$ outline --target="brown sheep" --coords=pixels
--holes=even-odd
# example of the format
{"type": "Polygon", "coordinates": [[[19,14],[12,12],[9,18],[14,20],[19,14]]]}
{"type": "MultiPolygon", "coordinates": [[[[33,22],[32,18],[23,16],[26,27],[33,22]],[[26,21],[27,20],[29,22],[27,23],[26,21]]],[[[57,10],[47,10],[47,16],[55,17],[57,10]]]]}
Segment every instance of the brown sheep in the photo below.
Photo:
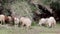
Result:
{"type": "Polygon", "coordinates": [[[11,24],[9,25],[14,25],[14,18],[10,16],[6,16],[8,17],[8,22],[11,24]]]}

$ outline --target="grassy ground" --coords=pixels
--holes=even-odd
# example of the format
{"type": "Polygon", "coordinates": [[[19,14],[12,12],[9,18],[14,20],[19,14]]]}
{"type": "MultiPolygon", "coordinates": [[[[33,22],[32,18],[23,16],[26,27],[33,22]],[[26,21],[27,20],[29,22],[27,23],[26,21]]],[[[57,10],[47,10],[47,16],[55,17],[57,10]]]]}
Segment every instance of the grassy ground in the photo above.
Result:
{"type": "Polygon", "coordinates": [[[32,26],[32,29],[24,29],[20,27],[13,27],[13,26],[8,28],[6,27],[1,27],[0,25],[0,34],[60,34],[60,24],[57,24],[56,27],[52,28],[45,27],[39,26],[32,26]]]}

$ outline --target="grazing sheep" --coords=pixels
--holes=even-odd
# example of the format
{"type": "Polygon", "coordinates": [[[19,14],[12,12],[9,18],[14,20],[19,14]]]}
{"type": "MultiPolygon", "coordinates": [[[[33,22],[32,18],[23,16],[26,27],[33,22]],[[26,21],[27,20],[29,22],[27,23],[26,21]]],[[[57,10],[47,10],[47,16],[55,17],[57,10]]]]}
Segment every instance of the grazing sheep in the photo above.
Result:
{"type": "Polygon", "coordinates": [[[1,24],[4,24],[5,22],[5,15],[1,14],[0,17],[1,24]]]}
{"type": "Polygon", "coordinates": [[[8,19],[10,20],[8,20],[11,26],[12,25],[15,23],[13,22],[14,20],[15,19],[10,16],[8,16],[8,19]]]}
{"type": "Polygon", "coordinates": [[[18,25],[19,23],[19,18],[15,17],[14,16],[14,21],[15,25],[18,25]]]}
{"type": "Polygon", "coordinates": [[[54,17],[50,17],[47,21],[47,25],[50,27],[52,27],[56,25],[56,19],[55,21],[54,17]]]}
{"type": "Polygon", "coordinates": [[[32,21],[31,22],[30,18],[25,17],[21,17],[20,20],[20,21],[22,24],[23,27],[25,25],[28,29],[31,25],[32,21]]]}
{"type": "Polygon", "coordinates": [[[5,16],[5,21],[7,25],[9,23],[9,19],[8,16],[5,16]]]}
{"type": "Polygon", "coordinates": [[[12,21],[12,17],[10,16],[8,16],[9,21],[11,22],[12,21]]]}
{"type": "Polygon", "coordinates": [[[46,18],[41,18],[39,21],[39,25],[42,26],[42,25],[46,25],[47,18],[45,19],[46,18]]]}

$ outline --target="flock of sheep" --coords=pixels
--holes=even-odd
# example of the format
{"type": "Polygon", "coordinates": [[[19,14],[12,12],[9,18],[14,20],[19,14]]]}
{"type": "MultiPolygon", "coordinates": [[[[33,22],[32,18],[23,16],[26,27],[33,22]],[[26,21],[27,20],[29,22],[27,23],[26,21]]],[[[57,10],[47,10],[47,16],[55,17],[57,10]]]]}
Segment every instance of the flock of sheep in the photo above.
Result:
{"type": "Polygon", "coordinates": [[[50,27],[55,27],[56,25],[56,19],[55,21],[54,17],[50,17],[48,18],[41,18],[41,20],[39,20],[39,25],[41,26],[42,25],[50,27]]]}
{"type": "MultiPolygon", "coordinates": [[[[26,28],[30,28],[30,27],[32,23],[32,19],[31,21],[30,18],[26,17],[21,17],[20,19],[16,17],[6,16],[2,14],[0,16],[0,20],[1,24],[6,24],[6,20],[8,24],[13,24],[14,21],[14,25],[18,25],[23,27],[24,25],[26,28]]],[[[51,17],[47,18],[42,18],[40,19],[38,24],[41,26],[44,25],[45,26],[52,27],[56,26],[56,19],[55,21],[54,17],[51,17]]]]}

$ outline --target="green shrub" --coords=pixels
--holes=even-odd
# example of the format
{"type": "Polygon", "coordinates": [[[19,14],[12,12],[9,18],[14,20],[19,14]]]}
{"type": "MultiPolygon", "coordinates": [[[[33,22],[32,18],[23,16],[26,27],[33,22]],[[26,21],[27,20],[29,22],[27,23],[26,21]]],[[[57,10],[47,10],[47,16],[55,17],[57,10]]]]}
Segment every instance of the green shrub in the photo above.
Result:
{"type": "Polygon", "coordinates": [[[36,22],[32,22],[32,26],[36,26],[38,24],[36,22]]]}

